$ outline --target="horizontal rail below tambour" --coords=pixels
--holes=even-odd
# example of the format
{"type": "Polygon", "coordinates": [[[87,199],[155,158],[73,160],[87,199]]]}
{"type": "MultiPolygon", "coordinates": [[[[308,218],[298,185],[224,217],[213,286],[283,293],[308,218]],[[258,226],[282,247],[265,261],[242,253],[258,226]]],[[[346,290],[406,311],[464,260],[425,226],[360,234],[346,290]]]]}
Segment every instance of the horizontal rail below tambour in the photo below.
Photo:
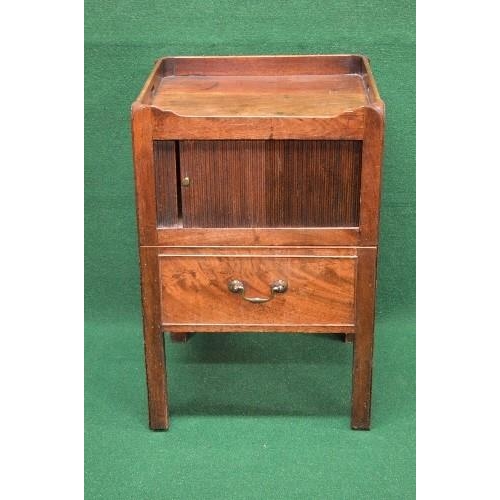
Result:
{"type": "Polygon", "coordinates": [[[187,246],[191,245],[198,246],[202,241],[205,246],[252,246],[256,245],[263,246],[350,246],[357,245],[360,240],[359,228],[322,228],[181,228],[158,228],[156,245],[163,245],[174,246],[180,245],[187,246]]]}

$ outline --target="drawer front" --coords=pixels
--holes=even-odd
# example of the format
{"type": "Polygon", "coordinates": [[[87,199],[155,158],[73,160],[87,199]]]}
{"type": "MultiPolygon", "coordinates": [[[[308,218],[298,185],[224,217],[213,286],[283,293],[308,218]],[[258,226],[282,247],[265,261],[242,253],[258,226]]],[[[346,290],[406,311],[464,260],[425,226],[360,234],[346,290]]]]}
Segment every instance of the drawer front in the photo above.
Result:
{"type": "Polygon", "coordinates": [[[236,325],[241,332],[246,325],[299,326],[327,325],[350,326],[354,325],[354,299],[356,264],[356,256],[299,256],[277,255],[266,256],[246,255],[162,255],[160,259],[162,325],[236,325]]]}

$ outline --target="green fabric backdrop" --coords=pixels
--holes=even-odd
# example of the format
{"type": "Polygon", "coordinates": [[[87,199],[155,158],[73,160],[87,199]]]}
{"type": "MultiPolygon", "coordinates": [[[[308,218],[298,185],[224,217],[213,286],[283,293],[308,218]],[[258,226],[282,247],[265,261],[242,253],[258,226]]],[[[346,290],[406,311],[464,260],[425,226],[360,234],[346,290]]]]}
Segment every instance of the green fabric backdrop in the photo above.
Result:
{"type": "Polygon", "coordinates": [[[392,0],[283,1],[179,0],[170,1],[85,1],[85,219],[86,335],[85,339],[86,497],[90,499],[326,499],[407,499],[415,496],[415,338],[414,329],[415,277],[415,2],[392,0]],[[129,117],[130,106],[157,57],[168,55],[251,54],[298,54],[303,53],[361,53],[369,56],[387,113],[379,269],[373,399],[373,428],[369,433],[349,430],[350,371],[352,348],[331,337],[316,335],[196,335],[186,346],[167,343],[172,421],[169,433],[148,431],[142,344],[138,262],[129,117]]]}

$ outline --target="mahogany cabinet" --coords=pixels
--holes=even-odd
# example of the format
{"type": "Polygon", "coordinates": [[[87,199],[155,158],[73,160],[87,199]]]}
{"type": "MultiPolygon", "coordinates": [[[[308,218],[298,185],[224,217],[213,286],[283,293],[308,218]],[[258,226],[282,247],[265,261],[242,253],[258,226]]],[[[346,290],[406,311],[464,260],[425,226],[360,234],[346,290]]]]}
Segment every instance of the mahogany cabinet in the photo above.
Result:
{"type": "Polygon", "coordinates": [[[173,340],[186,341],[188,333],[247,332],[290,332],[343,334],[354,340],[351,427],[368,430],[370,423],[372,359],[384,110],[367,58],[359,55],[320,55],[306,56],[169,57],[158,60],[132,108],[132,123],[140,256],[144,333],[150,428],[168,429],[168,407],[163,333],[170,332],[173,340]]]}

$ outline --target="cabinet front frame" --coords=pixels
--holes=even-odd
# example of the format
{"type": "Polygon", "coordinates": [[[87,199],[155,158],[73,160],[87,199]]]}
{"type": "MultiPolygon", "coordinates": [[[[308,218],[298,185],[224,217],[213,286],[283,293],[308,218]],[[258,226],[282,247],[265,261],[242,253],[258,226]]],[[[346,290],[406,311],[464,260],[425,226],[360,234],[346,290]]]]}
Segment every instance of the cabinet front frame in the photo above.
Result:
{"type": "MultiPolygon", "coordinates": [[[[187,245],[195,245],[202,241],[209,245],[225,244],[238,245],[376,245],[378,241],[378,232],[380,197],[380,187],[383,140],[383,109],[373,106],[365,106],[364,111],[364,130],[362,135],[355,138],[362,140],[361,173],[361,186],[359,227],[345,228],[332,227],[272,228],[208,228],[158,227],[156,207],[156,178],[153,147],[153,140],[182,140],[192,138],[181,135],[159,136],[153,133],[152,117],[153,107],[137,104],[132,106],[132,123],[136,185],[137,213],[140,245],[160,245],[164,244],[187,245]]],[[[327,138],[331,140],[342,140],[347,138],[333,131],[327,138]]],[[[290,133],[287,139],[306,139],[290,133]]],[[[217,140],[221,138],[212,131],[211,139],[217,140]]],[[[258,138],[247,135],[246,139],[258,138]]],[[[310,138],[317,138],[313,134],[310,138]]]]}

